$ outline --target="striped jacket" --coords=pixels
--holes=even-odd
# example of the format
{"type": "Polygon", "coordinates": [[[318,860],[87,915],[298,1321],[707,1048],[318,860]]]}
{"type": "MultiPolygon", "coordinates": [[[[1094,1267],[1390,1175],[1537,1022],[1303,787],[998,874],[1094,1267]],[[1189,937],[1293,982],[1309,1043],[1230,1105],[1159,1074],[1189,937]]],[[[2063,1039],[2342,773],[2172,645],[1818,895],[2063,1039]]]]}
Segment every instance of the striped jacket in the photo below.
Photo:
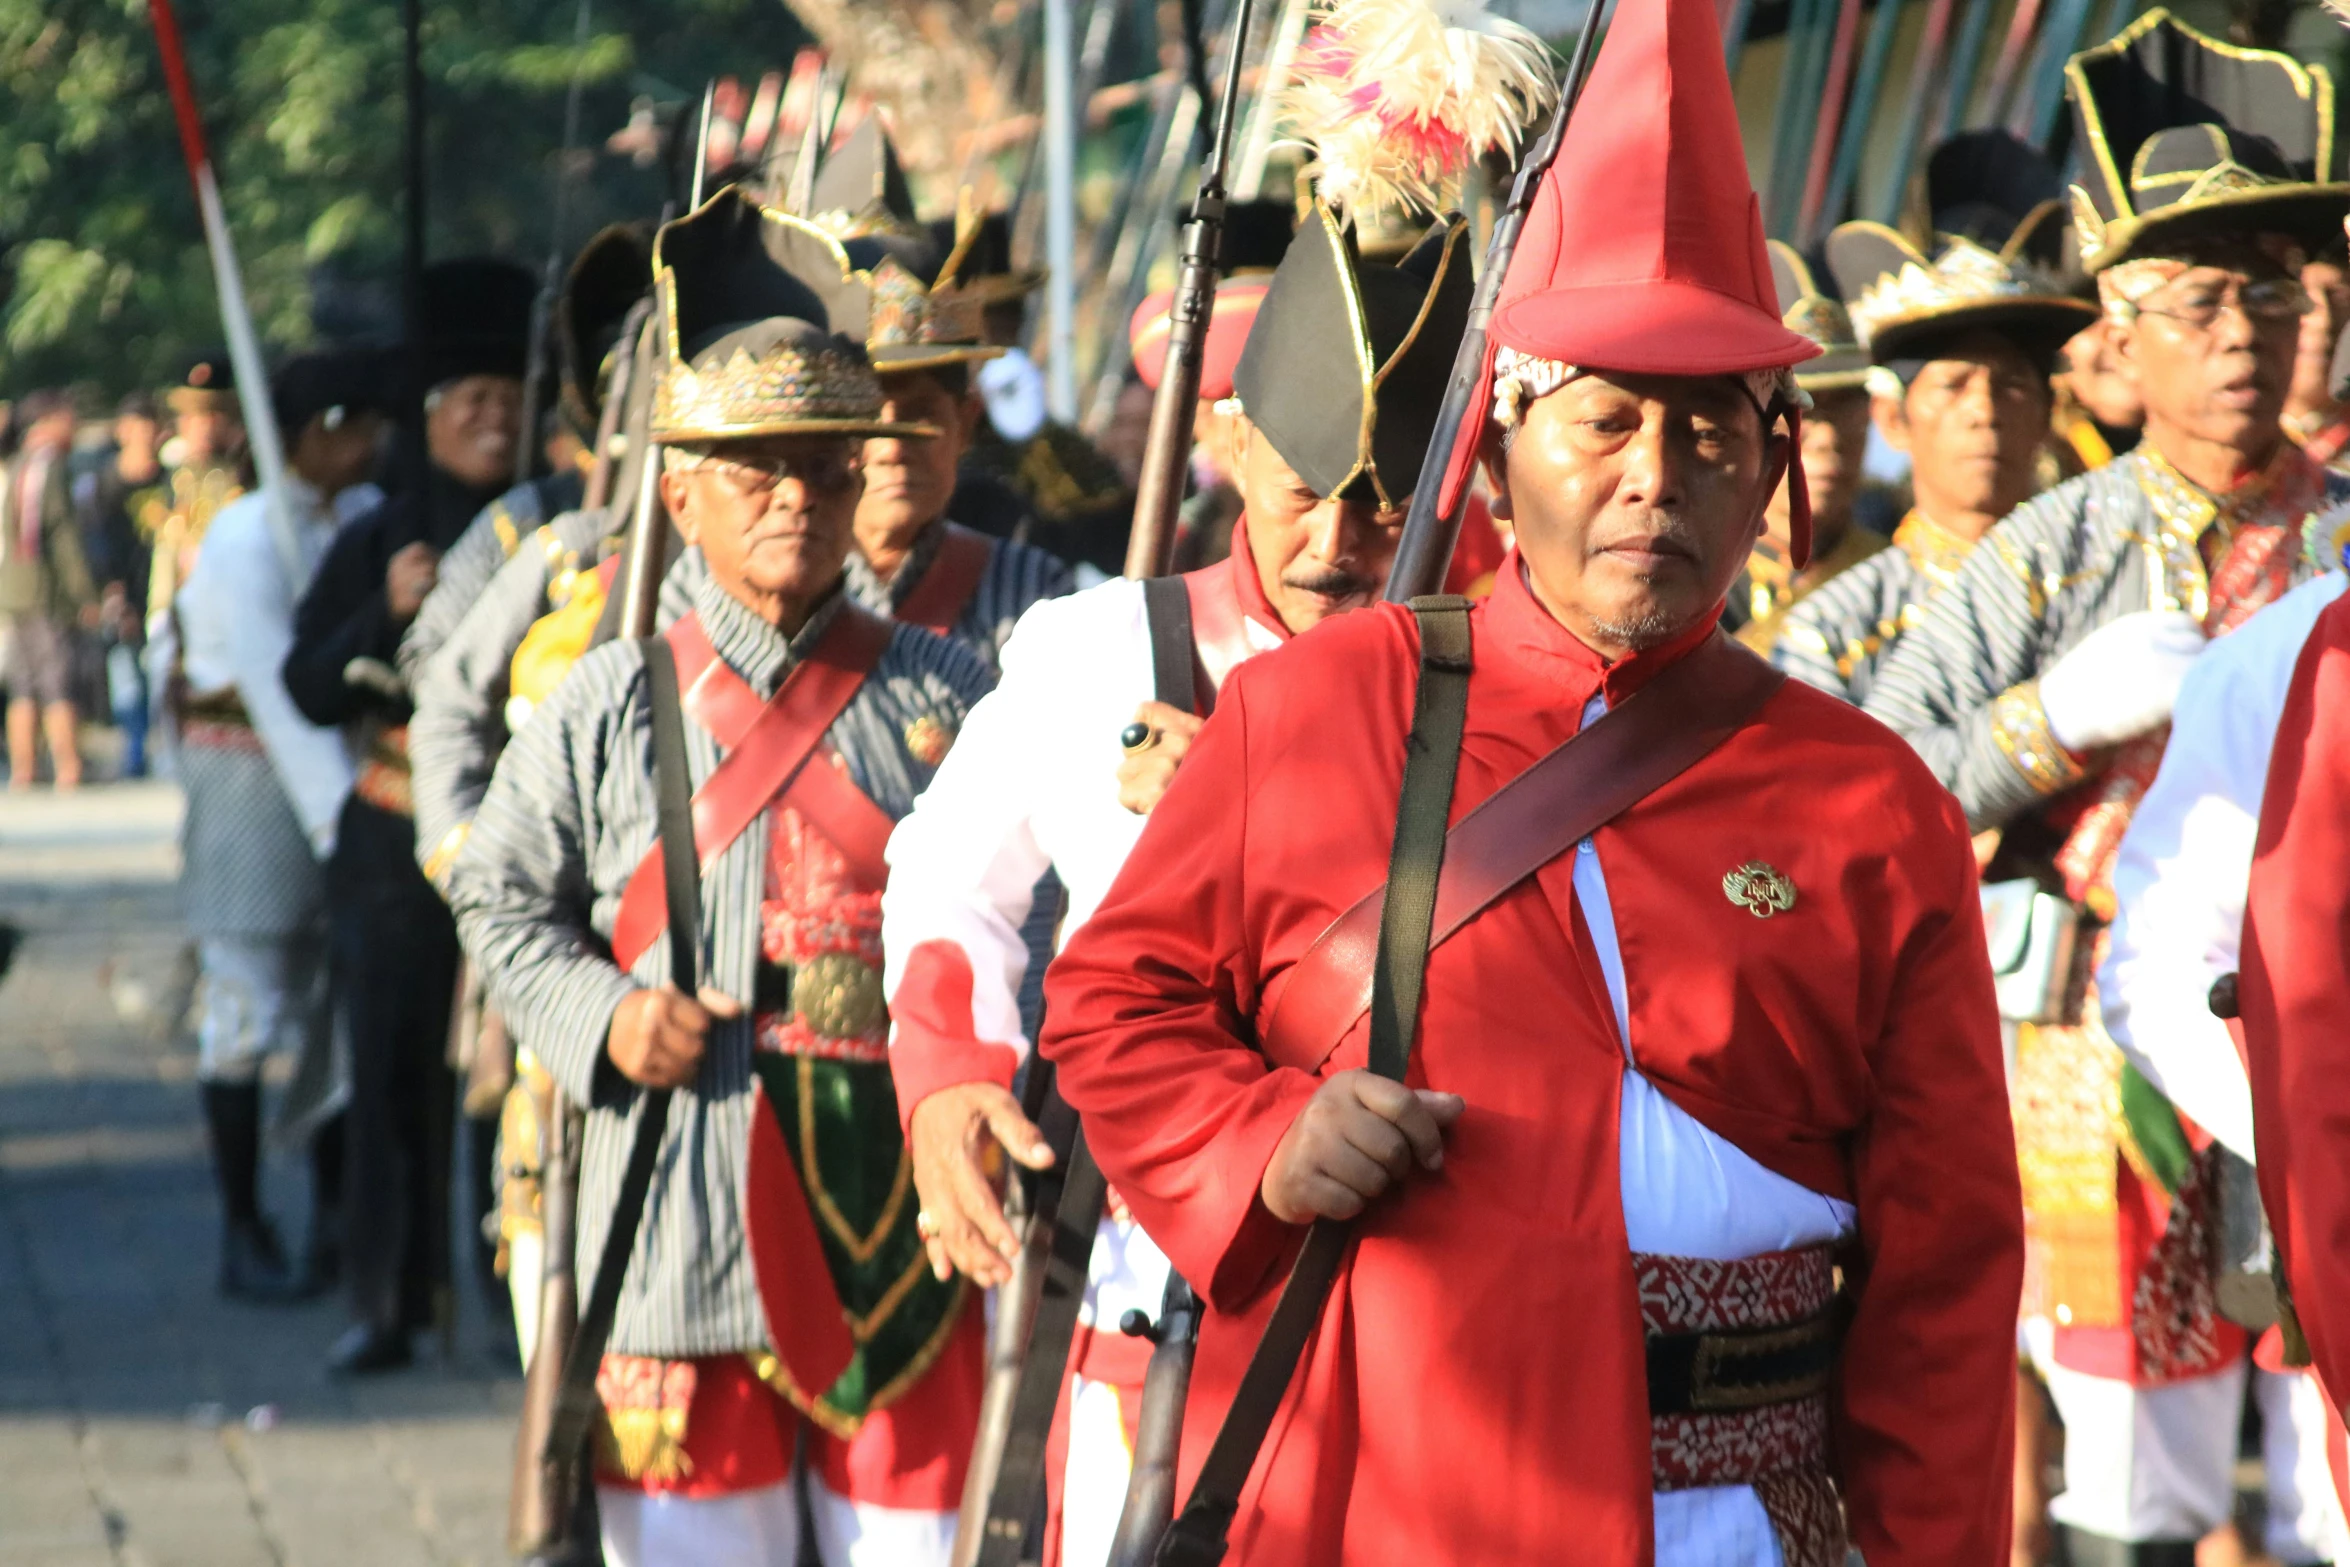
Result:
{"type": "MultiPolygon", "coordinates": [[[[991,539],[990,557],[967,606],[947,635],[975,649],[992,673],[1000,671],[1000,653],[1020,615],[1039,600],[1067,595],[1075,586],[1070,570],[1059,558],[1035,546],[1007,539],[991,539]]],[[[850,554],[846,584],[853,599],[874,613],[891,618],[923,579],[947,535],[944,520],[927,525],[893,578],[885,583],[858,553],[850,554]]]]}
{"type": "Polygon", "coordinates": [[[1878,671],[1900,637],[1921,623],[1928,598],[1953,579],[1973,544],[1912,511],[1895,531],[1891,548],[1878,551],[1809,593],[1785,610],[1770,652],[1773,663],[1791,676],[1858,706],[1867,701],[1878,671]]]}
{"type": "Polygon", "coordinates": [[[554,516],[576,509],[584,485],[575,473],[529,480],[500,495],[479,513],[437,561],[435,585],[401,639],[397,661],[400,673],[413,684],[427,661],[455,631],[489,583],[526,540],[554,516]]]}
{"type": "MultiPolygon", "coordinates": [[[[474,817],[508,737],[509,682],[514,656],[534,624],[552,609],[554,584],[566,572],[593,569],[608,549],[618,547],[609,512],[572,511],[539,528],[501,567],[429,659],[410,674],[415,711],[408,730],[419,863],[431,867],[474,817]]],[[[662,630],[692,607],[694,589],[706,573],[698,553],[686,552],[671,569],[661,587],[655,624],[662,630]]]]}
{"type": "MultiPolygon", "coordinates": [[[[2350,499],[2350,478],[2317,468],[2288,442],[2265,474],[2220,503],[2181,476],[2147,446],[2046,492],[2021,506],[1991,530],[1879,670],[1865,709],[1910,740],[1939,779],[1957,795],[1974,830],[2003,826],[2082,779],[2082,770],[2050,737],[2036,687],[2039,676],[2094,630],[2134,611],[2178,609],[2201,614],[2210,586],[2197,541],[2214,524],[2301,522],[2312,512],[2350,499]]],[[[2303,558],[2292,577],[2302,581],[2315,569],[2303,558]]]]}
{"type": "MultiPolygon", "coordinates": [[[[448,895],[467,948],[488,977],[494,1000],[574,1102],[589,1106],[581,1172],[577,1259],[585,1289],[598,1259],[642,1100],[603,1055],[616,1006],[632,990],[665,982],[668,936],[652,943],[629,974],[615,967],[607,944],[623,889],[657,836],[651,733],[640,647],[624,640],[590,652],[505,751],[465,846],[448,875],[448,895]]],[[[747,1017],[717,1026],[694,1086],[679,1091],[610,1342],[614,1352],[675,1358],[760,1349],[767,1335],[744,1240],[742,1184],[752,1108],[751,1024],[747,1017]]],[[[925,718],[954,732],[992,679],[970,650],[915,628],[899,627],[874,671],[826,736],[853,779],[892,818],[903,816],[933,773],[907,747],[908,729],[925,718]]],[[[704,874],[700,972],[709,986],[747,1000],[758,958],[768,827],[762,816],[704,874]]],[[[764,697],[822,633],[840,601],[835,599],[790,643],[704,577],[694,596],[705,629],[722,659],[764,697]]],[[[714,739],[687,723],[691,778],[697,788],[720,760],[714,739]]]]}

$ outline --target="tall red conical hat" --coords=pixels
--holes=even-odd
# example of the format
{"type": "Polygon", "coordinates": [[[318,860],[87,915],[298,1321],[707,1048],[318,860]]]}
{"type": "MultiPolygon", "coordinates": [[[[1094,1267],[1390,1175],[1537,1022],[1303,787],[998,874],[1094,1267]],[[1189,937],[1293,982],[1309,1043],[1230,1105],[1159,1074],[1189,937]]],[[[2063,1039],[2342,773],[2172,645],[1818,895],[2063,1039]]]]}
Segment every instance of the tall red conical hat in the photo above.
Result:
{"type": "MultiPolygon", "coordinates": [[[[1453,500],[1467,479],[1492,393],[1491,358],[1501,347],[1587,369],[1695,376],[1787,367],[1819,355],[1819,347],[1782,323],[1757,200],[1749,180],[1713,0],[1621,0],[1556,159],[1539,188],[1500,290],[1472,418],[1448,468],[1445,499],[1453,500]]],[[[1808,540],[1808,511],[1798,467],[1792,477],[1800,552],[1808,540]]]]}

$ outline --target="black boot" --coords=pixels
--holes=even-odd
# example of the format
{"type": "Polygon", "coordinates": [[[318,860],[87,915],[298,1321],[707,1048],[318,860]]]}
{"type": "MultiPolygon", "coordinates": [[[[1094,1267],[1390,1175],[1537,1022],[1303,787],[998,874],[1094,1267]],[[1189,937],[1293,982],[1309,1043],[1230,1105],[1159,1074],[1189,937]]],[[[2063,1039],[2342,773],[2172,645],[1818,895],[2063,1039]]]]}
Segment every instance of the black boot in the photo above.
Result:
{"type": "Polygon", "coordinates": [[[252,1301],[275,1303],[295,1299],[298,1293],[274,1231],[258,1208],[257,1184],[260,1153],[260,1089],[258,1084],[202,1083],[201,1090],[225,1221],[219,1287],[225,1296],[252,1301]]]}
{"type": "Polygon", "coordinates": [[[350,1326],[330,1348],[327,1365],[330,1374],[343,1377],[372,1375],[409,1366],[414,1361],[410,1333],[406,1329],[362,1322],[350,1326]]]}

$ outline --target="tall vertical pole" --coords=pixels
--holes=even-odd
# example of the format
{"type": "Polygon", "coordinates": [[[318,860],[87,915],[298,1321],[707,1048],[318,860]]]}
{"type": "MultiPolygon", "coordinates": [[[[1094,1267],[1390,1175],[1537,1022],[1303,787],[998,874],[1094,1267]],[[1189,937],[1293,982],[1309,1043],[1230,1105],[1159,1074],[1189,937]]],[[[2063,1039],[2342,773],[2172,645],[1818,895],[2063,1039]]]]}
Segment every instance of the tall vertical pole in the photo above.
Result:
{"type": "MultiPolygon", "coordinates": [[[[223,326],[257,478],[267,493],[282,496],[283,450],[268,391],[267,375],[241,280],[241,272],[204,134],[176,15],[169,0],[150,0],[150,16],[214,274],[223,326]]],[[[299,580],[301,557],[285,507],[274,503],[266,513],[272,540],[289,580],[299,580]]]]}
{"type": "Polygon", "coordinates": [[[1877,201],[1867,216],[1889,225],[1897,221],[1928,114],[1938,92],[1948,94],[1956,90],[1941,74],[1943,52],[1948,35],[1954,0],[1931,0],[1924,28],[1910,71],[1911,86],[1905,100],[1895,150],[1877,201]]]}
{"type": "Polygon", "coordinates": [[[424,76],[421,63],[421,0],[403,0],[404,187],[405,194],[402,290],[410,393],[420,401],[412,411],[415,440],[410,451],[410,481],[421,494],[426,468],[422,398],[427,394],[423,286],[426,249],[425,220],[427,198],[424,76]]]}
{"type": "Polygon", "coordinates": [[[1974,94],[1974,86],[1996,7],[1995,0],[1967,0],[1968,8],[1951,65],[1932,140],[1936,144],[1953,136],[1964,127],[1974,94]]]}
{"type": "Polygon", "coordinates": [[[1075,360],[1075,203],[1076,107],[1073,101],[1074,49],[1071,0],[1044,0],[1044,132],[1047,187],[1046,217],[1048,349],[1047,405],[1054,419],[1073,423],[1077,413],[1077,385],[1075,360]]]}

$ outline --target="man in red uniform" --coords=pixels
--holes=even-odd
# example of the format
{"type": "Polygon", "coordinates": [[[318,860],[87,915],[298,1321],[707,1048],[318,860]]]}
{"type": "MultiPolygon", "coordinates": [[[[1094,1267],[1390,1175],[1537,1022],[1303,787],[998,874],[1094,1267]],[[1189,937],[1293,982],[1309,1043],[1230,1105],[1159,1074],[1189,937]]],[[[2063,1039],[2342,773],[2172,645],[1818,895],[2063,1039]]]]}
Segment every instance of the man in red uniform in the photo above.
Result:
{"type": "Polygon", "coordinates": [[[2242,1043],[2248,1064],[2260,1189],[2311,1364],[2334,1412],[2326,1451],[2337,1492],[2350,1507],[2350,1474],[2338,1412],[2350,1387],[2350,1187],[2341,1153],[2350,1124],[2350,1073],[2343,1068],[2343,1042],[2350,1015],[2350,772],[2339,760],[2350,752],[2350,601],[2338,599],[2318,616],[2295,667],[2270,760],[2245,908],[2239,980],[2242,1043]]]}
{"type": "Polygon", "coordinates": [[[1787,463],[1800,400],[1787,370],[1816,350],[1780,322],[1712,13],[1705,0],[1644,0],[1621,11],[1501,290],[1484,462],[1518,540],[1490,598],[1468,613],[1472,662],[1450,819],[1456,824],[1585,726],[1668,735],[1734,688],[1754,699],[1680,772],[1456,925],[1439,920],[1405,1084],[1370,1074],[1357,971],[1319,937],[1385,879],[1421,650],[1413,617],[1391,607],[1338,618],[1239,669],[1100,909],[1052,970],[1043,1045],[1108,1177],[1208,1305],[1183,1446],[1186,1489],[1224,1413],[1307,1220],[1359,1217],[1355,1242],[1237,1503],[1231,1561],[1282,1566],[1406,1562],[1842,1566],[1848,1541],[1875,1567],[1993,1563],[2008,1551],[2014,1319],[2022,1271],[2019,1197],[1972,855],[1957,807],[1898,739],[1845,706],[1756,672],[1713,626],[1787,463]]]}

